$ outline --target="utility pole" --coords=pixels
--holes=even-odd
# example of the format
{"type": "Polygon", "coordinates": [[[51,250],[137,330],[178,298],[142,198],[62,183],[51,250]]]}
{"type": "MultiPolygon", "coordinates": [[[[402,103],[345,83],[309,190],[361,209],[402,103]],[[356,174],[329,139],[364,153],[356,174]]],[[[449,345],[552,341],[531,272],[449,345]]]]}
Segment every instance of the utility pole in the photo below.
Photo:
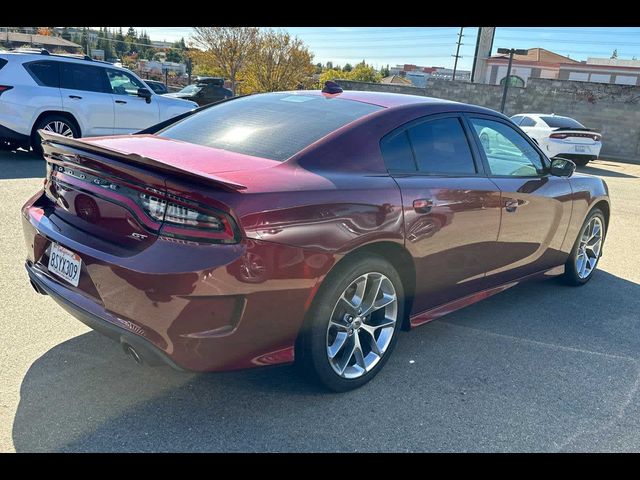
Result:
{"type": "Polygon", "coordinates": [[[452,81],[456,80],[455,79],[457,67],[458,58],[460,58],[459,54],[460,46],[462,45],[461,41],[463,36],[463,31],[464,27],[460,27],[460,32],[459,30],[457,45],[456,54],[452,56],[456,57],[455,58],[453,72],[452,77],[452,81]]]}
{"type": "Polygon", "coordinates": [[[509,54],[509,58],[506,75],[504,79],[504,85],[500,112],[504,113],[505,106],[507,93],[509,84],[512,65],[513,56],[514,54],[523,55],[527,55],[529,50],[521,49],[514,49],[498,48],[497,52],[501,54],[509,54]]]}

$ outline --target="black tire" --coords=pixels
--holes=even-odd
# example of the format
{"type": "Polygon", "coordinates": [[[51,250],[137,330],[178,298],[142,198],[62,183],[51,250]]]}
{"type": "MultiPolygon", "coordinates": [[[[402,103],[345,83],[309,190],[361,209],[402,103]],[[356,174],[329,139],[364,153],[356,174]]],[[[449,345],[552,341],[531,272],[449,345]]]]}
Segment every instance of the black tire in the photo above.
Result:
{"type": "Polygon", "coordinates": [[[76,138],[80,136],[80,132],[76,122],[71,120],[65,116],[57,114],[49,114],[44,116],[35,124],[31,138],[31,147],[34,153],[40,157],[42,156],[43,152],[41,144],[41,139],[38,133],[38,129],[42,129],[51,122],[61,122],[71,130],[73,138],[76,138]]]}
{"type": "Polygon", "coordinates": [[[328,389],[338,392],[343,392],[357,388],[370,381],[383,367],[390,356],[397,341],[398,334],[404,319],[404,290],[400,276],[391,264],[381,257],[374,255],[357,255],[342,262],[327,276],[315,298],[298,340],[296,348],[296,362],[307,378],[311,377],[328,389]],[[339,375],[330,364],[327,349],[327,340],[329,321],[340,296],[360,276],[373,272],[382,274],[388,278],[395,290],[397,301],[396,323],[389,343],[379,360],[365,373],[357,378],[345,378],[339,375]]]}
{"type": "Polygon", "coordinates": [[[602,254],[602,246],[606,238],[606,223],[604,214],[600,209],[595,208],[588,214],[579,231],[568,259],[565,265],[565,272],[563,276],[565,283],[574,286],[580,286],[586,284],[593,276],[597,268],[597,265],[602,254]],[[585,278],[581,278],[576,269],[576,262],[579,252],[580,240],[586,227],[595,216],[599,217],[602,227],[602,243],[596,263],[589,274],[585,278]]]}
{"type": "Polygon", "coordinates": [[[0,151],[10,151],[15,150],[20,147],[19,146],[19,145],[13,142],[4,140],[0,140],[0,151]]]}

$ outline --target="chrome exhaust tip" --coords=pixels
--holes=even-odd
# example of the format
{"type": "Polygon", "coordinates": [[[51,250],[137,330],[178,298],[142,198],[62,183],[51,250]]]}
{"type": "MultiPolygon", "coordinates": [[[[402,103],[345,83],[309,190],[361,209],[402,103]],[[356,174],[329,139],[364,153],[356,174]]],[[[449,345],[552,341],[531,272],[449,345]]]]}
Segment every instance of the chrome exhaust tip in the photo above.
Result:
{"type": "Polygon", "coordinates": [[[138,353],[131,345],[124,343],[123,344],[123,348],[125,352],[129,357],[133,359],[135,363],[139,365],[143,365],[144,363],[141,356],[138,353]]]}

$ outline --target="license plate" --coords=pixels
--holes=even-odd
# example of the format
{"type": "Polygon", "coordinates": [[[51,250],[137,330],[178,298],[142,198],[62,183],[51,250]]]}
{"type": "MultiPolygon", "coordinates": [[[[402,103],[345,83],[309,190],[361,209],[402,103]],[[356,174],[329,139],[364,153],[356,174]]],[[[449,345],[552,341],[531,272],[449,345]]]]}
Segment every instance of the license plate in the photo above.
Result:
{"type": "Polygon", "coordinates": [[[56,243],[52,243],[50,251],[48,267],[49,271],[76,287],[78,286],[81,268],[81,260],[80,256],[63,247],[56,243]]]}
{"type": "Polygon", "coordinates": [[[585,146],[575,146],[575,151],[578,152],[585,153],[587,150],[585,146]]]}

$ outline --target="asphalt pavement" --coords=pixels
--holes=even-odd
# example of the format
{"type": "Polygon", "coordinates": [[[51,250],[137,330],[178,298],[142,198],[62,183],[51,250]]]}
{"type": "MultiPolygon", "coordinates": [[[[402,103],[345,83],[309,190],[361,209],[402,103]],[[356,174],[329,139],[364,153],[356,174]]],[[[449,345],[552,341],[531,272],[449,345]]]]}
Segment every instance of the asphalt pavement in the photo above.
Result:
{"type": "Polygon", "coordinates": [[[35,452],[47,451],[213,451],[217,452],[308,451],[356,452],[405,451],[640,451],[640,255],[633,252],[640,244],[640,165],[601,160],[579,170],[604,177],[610,186],[613,207],[609,233],[598,272],[589,284],[577,289],[552,281],[522,285],[409,332],[402,332],[392,357],[376,379],[359,390],[343,394],[329,394],[302,380],[290,366],[219,374],[184,374],[165,368],[136,367],[114,342],[94,332],[64,312],[48,297],[37,295],[30,286],[23,266],[25,249],[19,214],[21,205],[40,187],[44,173],[44,162],[25,152],[0,154],[0,451],[35,452]]]}

